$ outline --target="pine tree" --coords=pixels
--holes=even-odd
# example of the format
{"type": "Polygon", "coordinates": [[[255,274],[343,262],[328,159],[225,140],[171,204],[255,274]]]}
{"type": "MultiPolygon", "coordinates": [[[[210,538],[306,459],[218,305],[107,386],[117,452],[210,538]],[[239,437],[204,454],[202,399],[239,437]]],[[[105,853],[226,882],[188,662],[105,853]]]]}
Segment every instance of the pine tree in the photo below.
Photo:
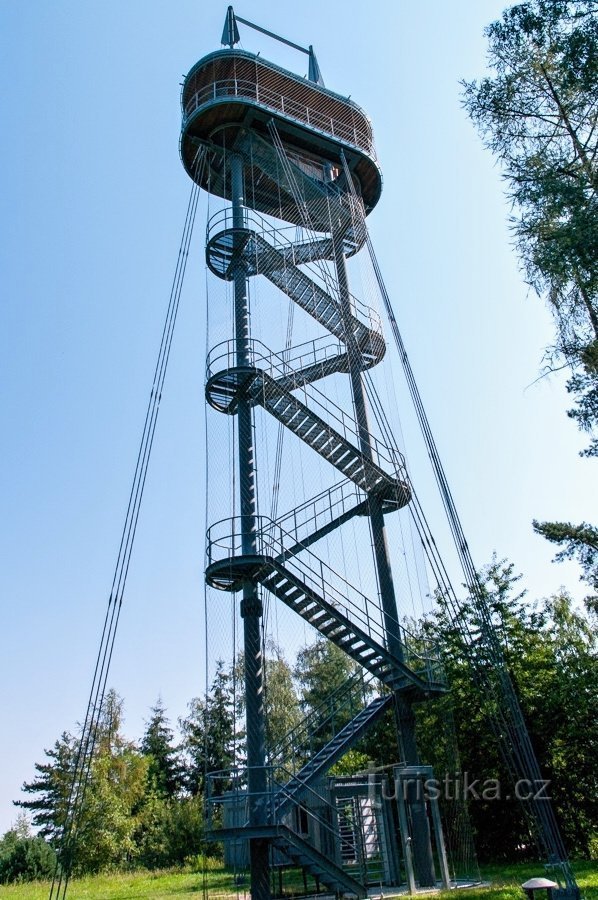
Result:
{"type": "MultiPolygon", "coordinates": [[[[564,362],[572,371],[566,387],[577,404],[567,413],[590,438],[590,444],[581,455],[598,456],[598,125],[596,107],[598,91],[598,21],[596,0],[530,0],[507,9],[501,18],[486,29],[492,75],[479,82],[464,82],[464,105],[488,147],[500,159],[514,213],[512,224],[517,246],[529,283],[547,300],[556,325],[555,345],[547,350],[550,362],[564,362]]],[[[596,586],[596,566],[586,561],[595,552],[585,538],[597,529],[584,523],[534,522],[535,531],[564,546],[557,559],[576,557],[581,561],[585,579],[596,586]]]]}
{"type": "Polygon", "coordinates": [[[534,519],[533,524],[534,530],[551,542],[564,547],[556,555],[555,560],[560,561],[568,559],[575,559],[580,563],[582,570],[581,579],[592,587],[593,593],[584,599],[588,608],[598,609],[598,529],[590,524],[583,522],[576,527],[569,522],[539,522],[534,519]]]}
{"type": "Polygon", "coordinates": [[[32,799],[14,801],[15,805],[30,811],[33,825],[39,829],[39,834],[55,846],[59,840],[65,820],[71,788],[78,743],[74,736],[64,731],[52,748],[44,751],[47,761],[35,764],[36,776],[32,781],[23,783],[22,789],[25,794],[30,795],[32,799]]]}
{"type": "MultiPolygon", "coordinates": [[[[596,636],[587,619],[573,609],[571,599],[565,594],[530,604],[512,563],[495,559],[480,574],[492,618],[544,778],[570,851],[586,856],[592,843],[592,821],[596,821],[596,780],[593,763],[598,747],[598,664],[596,636]]],[[[484,779],[494,779],[500,787],[500,798],[482,796],[469,802],[480,858],[515,860],[529,847],[529,836],[521,805],[517,803],[499,751],[496,736],[488,723],[493,700],[483,699],[470,666],[466,662],[470,647],[465,645],[462,634],[465,629],[475,637],[480,625],[474,604],[461,602],[460,621],[447,614],[441,596],[436,621],[438,643],[443,649],[450,693],[440,704],[450,704],[454,716],[462,765],[470,780],[479,779],[480,794],[484,779]]],[[[432,749],[432,761],[440,728],[433,705],[418,712],[421,746],[432,749]]]]}
{"type": "Polygon", "coordinates": [[[491,151],[500,159],[515,213],[512,223],[518,249],[530,284],[547,299],[557,326],[556,351],[577,366],[584,349],[598,339],[598,136],[595,101],[598,90],[598,24],[595,0],[530,0],[507,9],[501,18],[486,29],[489,45],[489,63],[495,74],[478,82],[464,82],[464,105],[491,151]]]}
{"type": "MultiPolygon", "coordinates": [[[[189,713],[186,718],[180,719],[179,723],[183,736],[182,748],[186,757],[185,787],[192,796],[205,792],[205,774],[216,772],[229,772],[234,768],[236,760],[236,725],[231,673],[225,669],[223,659],[216,662],[216,672],[209,692],[205,701],[199,698],[193,698],[189,704],[189,713]]],[[[213,781],[212,789],[216,794],[225,790],[229,782],[228,778],[221,777],[213,781]]]]}
{"type": "Polygon", "coordinates": [[[176,796],[180,791],[182,784],[182,778],[181,765],[177,749],[173,743],[173,736],[162,700],[158,698],[151,710],[151,716],[147,723],[140,747],[141,753],[149,758],[149,764],[148,777],[153,788],[159,796],[168,798],[176,796]]]}

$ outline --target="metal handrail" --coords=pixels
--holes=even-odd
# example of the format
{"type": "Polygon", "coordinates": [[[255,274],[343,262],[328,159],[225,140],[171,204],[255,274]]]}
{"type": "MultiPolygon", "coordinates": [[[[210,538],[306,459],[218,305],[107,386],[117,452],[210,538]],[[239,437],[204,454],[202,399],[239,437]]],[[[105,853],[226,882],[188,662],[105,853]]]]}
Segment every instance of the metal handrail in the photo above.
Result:
{"type": "MultiPolygon", "coordinates": [[[[346,352],[340,343],[329,336],[325,335],[274,354],[261,340],[251,338],[245,342],[248,352],[249,364],[264,371],[274,378],[284,375],[289,376],[296,375],[305,368],[319,365],[346,352]]],[[[219,343],[210,350],[206,358],[206,382],[217,373],[234,367],[236,363],[236,339],[232,338],[219,343]]]]}
{"type": "Polygon", "coordinates": [[[363,128],[358,128],[355,123],[349,124],[319,111],[284,94],[263,86],[256,81],[236,79],[216,80],[195,92],[186,103],[183,112],[183,129],[191,115],[203,106],[222,97],[238,97],[254,100],[262,106],[277,112],[281,112],[288,118],[309,126],[315,130],[342,140],[367,153],[370,158],[376,159],[375,151],[372,140],[365,123],[363,128]]]}
{"type": "Polygon", "coordinates": [[[303,735],[307,733],[311,739],[328,724],[332,722],[332,737],[336,735],[335,721],[339,713],[349,708],[352,714],[355,709],[354,698],[360,698],[362,703],[357,712],[364,708],[368,696],[374,688],[375,678],[373,674],[359,671],[329,695],[325,701],[307,714],[297,725],[286,734],[275,748],[270,752],[270,761],[272,765],[277,757],[281,757],[291,748],[293,763],[295,759],[297,744],[304,739],[303,735]]]}
{"type": "MultiPolygon", "coordinates": [[[[243,230],[253,231],[269,243],[276,250],[280,252],[289,251],[297,251],[301,246],[311,244],[320,240],[319,238],[308,238],[304,240],[291,240],[286,233],[292,231],[297,233],[297,227],[291,226],[277,227],[250,208],[243,207],[243,230]],[[254,224],[255,228],[249,226],[254,224]]],[[[219,232],[237,228],[231,209],[227,208],[218,211],[211,216],[207,223],[206,230],[206,245],[218,236],[219,232]]],[[[349,294],[351,305],[361,318],[364,325],[381,337],[383,332],[381,319],[377,311],[353,295],[349,294]]],[[[314,277],[319,287],[327,293],[330,285],[322,282],[322,275],[317,269],[307,264],[309,275],[314,277]]],[[[334,303],[336,298],[330,298],[334,303]]]]}
{"type": "MultiPolygon", "coordinates": [[[[264,824],[281,824],[315,849],[320,850],[308,839],[309,835],[297,831],[288,821],[278,822],[278,810],[281,796],[286,795],[295,805],[299,805],[299,801],[280,779],[280,774],[286,782],[293,780],[296,785],[299,779],[282,766],[269,766],[254,767],[263,770],[266,775],[266,790],[250,793],[246,787],[247,781],[247,769],[237,768],[229,770],[221,770],[207,774],[205,799],[206,809],[206,823],[209,830],[218,830],[218,822],[214,828],[214,809],[233,798],[243,805],[246,814],[244,823],[238,827],[239,832],[250,824],[249,809],[252,803],[262,805],[264,824]],[[213,793],[211,787],[213,782],[220,780],[232,783],[233,788],[224,793],[213,793]]],[[[329,811],[329,819],[324,818],[308,805],[301,804],[302,811],[318,825],[318,832],[324,831],[334,838],[334,845],[339,849],[339,861],[334,863],[342,868],[342,848],[352,849],[352,845],[332,823],[337,821],[336,809],[327,799],[308,784],[300,782],[302,798],[307,796],[315,800],[319,808],[329,811]]]]}
{"type": "MultiPolygon", "coordinates": [[[[420,678],[424,677],[431,683],[444,683],[444,675],[439,657],[436,653],[423,655],[415,649],[429,646],[431,651],[436,651],[438,645],[429,638],[413,635],[397,620],[383,615],[381,609],[343,577],[306,547],[301,552],[301,557],[287,555],[290,535],[268,517],[258,516],[255,537],[255,553],[282,565],[298,578],[328,605],[335,608],[355,627],[364,632],[381,647],[385,647],[387,625],[395,626],[405,653],[404,663],[420,678]]],[[[215,522],[207,531],[207,547],[208,565],[242,556],[243,516],[237,516],[215,522]]]]}
{"type": "Polygon", "coordinates": [[[313,528],[324,520],[327,524],[335,516],[341,515],[351,509],[359,506],[366,501],[367,495],[351,479],[345,479],[323,491],[291,510],[277,517],[276,523],[295,538],[295,542],[300,542],[299,532],[309,526],[313,528]]]}
{"type": "MultiPolygon", "coordinates": [[[[307,385],[303,384],[297,389],[303,392],[306,405],[310,411],[325,421],[327,425],[337,431],[347,441],[359,449],[361,439],[364,435],[364,430],[359,430],[353,418],[330,399],[327,395],[312,384],[307,385]]],[[[404,482],[408,480],[404,456],[397,448],[388,446],[369,432],[367,436],[372,452],[373,462],[383,469],[390,468],[393,477],[404,482]]],[[[271,351],[260,341],[252,339],[248,342],[249,349],[261,347],[268,352],[255,354],[252,360],[261,364],[255,366],[275,381],[293,374],[293,370],[280,355],[271,351]]],[[[237,358],[236,349],[236,339],[230,339],[219,344],[207,356],[207,378],[211,378],[219,372],[213,370],[216,359],[223,365],[222,372],[235,368],[237,358]],[[214,351],[227,348],[215,355],[214,351]]]]}

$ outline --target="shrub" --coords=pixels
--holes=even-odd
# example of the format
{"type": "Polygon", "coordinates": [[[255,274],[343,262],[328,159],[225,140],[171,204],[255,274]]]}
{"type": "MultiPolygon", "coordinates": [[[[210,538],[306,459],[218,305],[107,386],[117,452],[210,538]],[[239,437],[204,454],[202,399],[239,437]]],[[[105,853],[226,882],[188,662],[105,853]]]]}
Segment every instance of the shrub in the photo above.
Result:
{"type": "Polygon", "coordinates": [[[0,883],[21,882],[51,877],[54,871],[56,862],[56,854],[50,845],[40,837],[22,836],[15,830],[9,830],[0,841],[0,883]]]}

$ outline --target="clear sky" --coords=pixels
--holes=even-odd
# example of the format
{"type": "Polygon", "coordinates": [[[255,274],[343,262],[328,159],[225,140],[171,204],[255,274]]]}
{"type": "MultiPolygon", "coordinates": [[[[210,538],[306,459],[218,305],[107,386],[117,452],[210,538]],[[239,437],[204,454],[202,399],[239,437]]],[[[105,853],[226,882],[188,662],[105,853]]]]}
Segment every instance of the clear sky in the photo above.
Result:
{"type": "MultiPolygon", "coordinates": [[[[3,732],[0,778],[0,834],[16,819],[11,802],[55,738],[83,717],[190,187],[178,157],[180,77],[204,54],[218,48],[227,4],[144,0],[30,2],[0,4],[2,95],[2,241],[0,444],[2,650],[0,656],[3,732]]],[[[533,597],[545,596],[564,584],[578,597],[584,596],[575,565],[554,567],[551,547],[530,531],[532,517],[580,520],[591,517],[590,462],[577,458],[584,441],[564,413],[568,405],[562,375],[536,382],[553,328],[542,303],[525,287],[512,249],[499,171],[460,107],[458,80],[482,75],[485,65],[484,26],[501,14],[503,0],[322,4],[247,0],[236,12],[300,43],[314,45],[327,86],[358,101],[371,117],[384,176],[383,196],[370,221],[373,238],[476,564],[488,563],[493,551],[514,561],[533,597]]],[[[139,738],[150,706],[160,694],[173,721],[184,712],[188,700],[201,692],[204,646],[201,630],[204,538],[203,379],[205,276],[199,220],[175,339],[110,682],[126,698],[126,733],[139,738]]],[[[294,52],[244,29],[242,46],[302,73],[305,60],[294,52]]]]}

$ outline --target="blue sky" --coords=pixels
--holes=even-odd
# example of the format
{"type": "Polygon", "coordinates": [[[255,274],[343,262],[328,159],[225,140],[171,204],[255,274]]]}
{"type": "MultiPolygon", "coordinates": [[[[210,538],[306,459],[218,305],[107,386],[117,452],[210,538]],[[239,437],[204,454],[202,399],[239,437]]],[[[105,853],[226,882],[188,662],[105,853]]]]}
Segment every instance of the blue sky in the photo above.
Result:
{"type": "MultiPolygon", "coordinates": [[[[190,187],[178,157],[179,82],[198,57],[218,48],[226,4],[125,2],[31,2],[2,5],[3,175],[0,427],[2,431],[1,497],[2,700],[5,731],[0,778],[0,833],[14,821],[20,785],[60,733],[83,716],[190,187]]],[[[237,12],[299,43],[314,45],[327,86],[358,101],[371,118],[385,181],[381,202],[370,218],[371,232],[476,564],[488,563],[493,551],[514,560],[534,598],[549,594],[563,584],[578,597],[584,596],[575,565],[554,567],[551,547],[531,532],[531,518],[586,519],[591,516],[588,487],[592,462],[577,458],[584,441],[565,414],[568,403],[562,375],[536,381],[553,330],[547,311],[523,282],[510,240],[500,172],[460,108],[458,79],[482,75],[485,65],[484,26],[499,16],[504,4],[494,0],[324,5],[313,0],[292,4],[248,0],[237,12]]],[[[126,732],[139,738],[151,704],[161,694],[173,721],[203,686],[204,642],[201,629],[204,538],[203,379],[205,282],[201,218],[197,226],[133,559],[111,681],[126,700],[126,732]]],[[[302,56],[244,29],[241,45],[302,73],[302,56]]]]}

